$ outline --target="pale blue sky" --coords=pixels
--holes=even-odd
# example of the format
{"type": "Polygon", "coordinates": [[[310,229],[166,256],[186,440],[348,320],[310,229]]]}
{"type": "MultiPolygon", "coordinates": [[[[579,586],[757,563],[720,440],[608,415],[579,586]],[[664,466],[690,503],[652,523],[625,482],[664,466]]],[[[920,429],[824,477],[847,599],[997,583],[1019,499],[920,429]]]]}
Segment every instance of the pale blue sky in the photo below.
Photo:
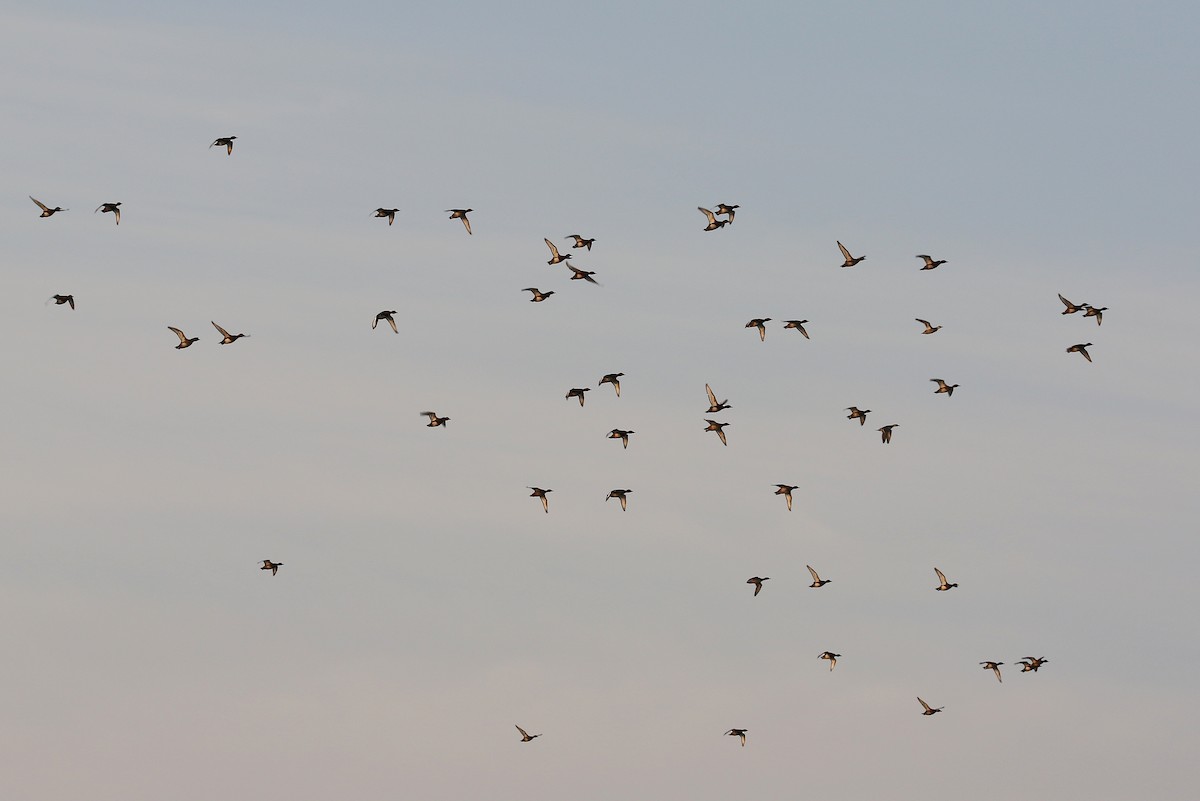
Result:
{"type": "Polygon", "coordinates": [[[1186,300],[1196,295],[1196,8],[1187,4],[839,4],[837,8],[715,4],[497,5],[217,4],[28,7],[4,13],[0,27],[4,272],[0,366],[6,378],[0,580],[7,657],[0,668],[0,774],[13,798],[117,801],[422,797],[445,799],[824,797],[916,799],[939,793],[976,799],[1185,797],[1192,784],[1195,629],[1197,379],[1186,300]],[[540,240],[578,232],[598,241],[575,259],[604,285],[569,283],[540,240]],[[728,449],[704,431],[706,381],[729,403],[728,449]],[[772,322],[765,343],[742,325],[757,316],[809,319],[810,342],[772,322]],[[736,224],[708,235],[696,205],[741,204],[736,224]],[[1060,313],[1056,293],[1109,308],[1103,325],[1060,313]],[[379,309],[397,309],[401,336],[369,327],[379,309]],[[220,348],[209,319],[252,337],[220,348]],[[1051,658],[1036,676],[1010,667],[1026,654],[1051,658]],[[471,206],[473,237],[441,210],[471,206]],[[603,498],[612,487],[632,487],[628,513],[603,498]],[[27,194],[71,211],[40,220],[27,194]],[[604,436],[614,426],[637,431],[627,451],[604,436]],[[988,658],[1008,662],[1003,685],[977,665],[988,658]],[[423,427],[425,408],[453,418],[446,431],[423,427]],[[934,375],[962,385],[952,398],[932,395],[934,375]],[[874,410],[863,428],[843,419],[850,404],[874,410]],[[836,239],[868,260],[844,271],[836,239]],[[573,386],[593,386],[585,409],[562,397],[573,386]],[[548,516],[525,487],[553,487],[548,516]],[[369,216],[377,206],[401,208],[394,227],[369,216]],[[790,515],[773,484],[799,484],[790,515]],[[60,292],[75,293],[78,310],[42,304],[60,292]],[[168,324],[202,340],[178,352],[168,324]],[[92,208],[121,200],[121,227],[92,208]],[[526,285],[557,291],[547,303],[529,304],[526,285]],[[935,564],[961,587],[936,594],[935,564]],[[834,581],[810,591],[806,562],[834,581]],[[285,563],[275,578],[255,569],[264,557],[285,563]],[[623,371],[621,399],[598,378],[623,371]],[[237,134],[232,158],[207,143],[237,134]],[[1091,341],[1092,365],[1064,348],[1091,341]],[[923,719],[916,694],[946,711],[923,719]],[[921,273],[918,252],[949,262],[921,273]],[[545,736],[520,745],[513,723],[545,736]],[[923,338],[915,316],[946,326],[923,338]],[[744,580],[772,576],[757,599],[744,580]],[[900,423],[887,448],[874,429],[900,423]],[[720,733],[749,728],[747,748],[720,733]],[[816,654],[843,653],[832,674],[816,654]]]}

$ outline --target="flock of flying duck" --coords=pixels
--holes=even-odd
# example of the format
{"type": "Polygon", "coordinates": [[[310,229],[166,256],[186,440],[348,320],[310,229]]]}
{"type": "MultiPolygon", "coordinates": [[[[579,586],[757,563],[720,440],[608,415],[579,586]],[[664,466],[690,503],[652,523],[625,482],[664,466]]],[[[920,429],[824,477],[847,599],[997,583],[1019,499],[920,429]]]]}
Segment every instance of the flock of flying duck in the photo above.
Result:
{"type": "MultiPolygon", "coordinates": [[[[697,207],[707,220],[704,232],[715,231],[733,223],[739,205],[721,203],[713,210],[697,207]]],[[[550,252],[549,265],[563,264],[572,271],[571,279],[597,284],[594,271],[581,270],[568,262],[574,254],[563,252],[547,237],[544,241],[550,252]]],[[[1059,294],[1064,316],[1083,312],[1084,317],[1093,317],[1099,327],[1107,307],[1097,307],[1086,303],[1076,304],[1059,294]]],[[[731,407],[727,400],[719,401],[711,386],[705,384],[709,407],[706,413],[715,414],[731,407]]],[[[399,333],[394,310],[383,310],[376,314],[371,326],[372,330],[385,321],[395,333],[399,333]]],[[[724,447],[729,444],[723,428],[731,424],[706,418],[704,432],[714,432],[724,447]]],[[[1049,660],[1044,657],[1024,657],[1017,661],[1022,673],[1035,672],[1049,660]]],[[[450,220],[460,220],[468,235],[473,234],[468,216],[474,209],[446,209],[450,220]]],[[[93,213],[111,213],[117,226],[121,219],[121,202],[103,202],[93,213]]],[[[570,248],[591,251],[596,239],[570,233],[566,238],[574,241],[570,248]]],[[[866,256],[855,257],[839,240],[837,244],[844,260],[840,267],[850,268],[864,261],[866,256]]],[[[174,348],[182,350],[199,341],[199,337],[188,337],[179,327],[167,326],[180,340],[174,348]]],[[[604,501],[618,499],[622,511],[627,511],[628,495],[634,490],[618,488],[610,491],[604,501]]],[[[620,379],[625,373],[617,372],[603,375],[597,385],[611,384],[618,399],[621,393],[620,379]]],[[[774,494],[784,496],[788,511],[792,510],[795,485],[777,484],[774,494]]],[[[428,418],[427,427],[445,427],[451,418],[424,410],[420,415],[428,418]]],[[[222,338],[220,344],[232,344],[249,334],[231,334],[217,323],[210,321],[222,338]]],[[[46,302],[75,309],[75,297],[70,294],[54,294],[46,302]]],[[[922,271],[937,269],[948,261],[919,253],[916,258],[923,260],[922,271]]],[[[785,320],[784,329],[795,330],[806,339],[811,339],[805,327],[809,320],[785,320]]],[[[757,329],[761,342],[766,339],[766,324],[773,318],[754,318],[744,326],[757,329]]],[[[48,218],[69,209],[48,206],[30,195],[31,200],[41,209],[41,218],[48,218]]],[[[532,491],[530,496],[539,499],[545,513],[549,512],[548,488],[526,487],[532,491]]],[[[939,568],[933,567],[939,582],[934,589],[942,593],[959,586],[951,583],[939,568]]],[[[527,287],[520,291],[532,293],[531,302],[542,303],[556,292],[527,287]]],[[[939,378],[930,378],[938,385],[933,394],[952,396],[957,384],[950,384],[939,378]]],[[[566,394],[567,401],[574,397],[583,408],[589,387],[572,387],[566,394]]],[[[386,218],[392,226],[399,209],[379,207],[371,214],[374,218],[386,218]]],[[[871,410],[847,407],[849,421],[857,420],[862,427],[871,410]]],[[[632,430],[613,429],[606,437],[621,440],[623,448],[628,448],[632,430]]],[[[809,588],[820,589],[832,580],[823,579],[811,565],[805,565],[813,580],[809,588]]],[[[1090,363],[1092,359],[1087,349],[1093,342],[1074,344],[1066,349],[1068,353],[1079,353],[1090,363]]],[[[209,147],[224,147],[231,156],[236,136],[216,138],[209,147]]],[[[990,660],[978,663],[1002,682],[1000,667],[1004,662],[990,660]]],[[[879,427],[883,444],[890,444],[897,422],[879,427]]],[[[842,655],[825,650],[817,658],[829,662],[829,671],[833,670],[842,655]]],[[[754,586],[754,596],[758,596],[769,577],[753,576],[745,582],[754,586]]],[[[930,336],[943,328],[924,319],[914,318],[925,327],[921,334],[930,336]]],[[[738,737],[744,748],[748,728],[730,728],[724,735],[738,737]]],[[[260,568],[276,575],[283,563],[264,559],[260,568]]],[[[934,708],[918,696],[923,715],[930,716],[943,711],[944,707],[934,708]]],[[[530,742],[542,734],[529,735],[521,726],[516,726],[523,742],[530,742]]]]}

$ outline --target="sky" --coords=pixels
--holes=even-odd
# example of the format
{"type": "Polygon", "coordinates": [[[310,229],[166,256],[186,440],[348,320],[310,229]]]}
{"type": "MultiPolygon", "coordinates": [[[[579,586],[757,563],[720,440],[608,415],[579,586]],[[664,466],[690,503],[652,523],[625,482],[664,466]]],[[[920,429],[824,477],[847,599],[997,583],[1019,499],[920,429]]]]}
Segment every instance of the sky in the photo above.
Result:
{"type": "Polygon", "coordinates": [[[237,4],[43,4],[0,11],[2,231],[3,514],[0,529],[0,774],[11,797],[108,801],[421,797],[439,799],[826,797],[917,799],[936,793],[980,799],[1186,797],[1193,780],[1197,585],[1196,365],[1185,301],[1200,289],[1195,238],[1197,9],[1186,3],[957,3],[492,5],[237,4]],[[574,233],[597,239],[571,259],[601,284],[572,282],[542,244],[574,233]],[[707,234],[696,207],[738,203],[736,223],[707,234]],[[1102,324],[1063,311],[1057,295],[1107,308],[1102,324]],[[707,416],[727,422],[728,448],[704,430],[707,416]],[[395,309],[399,334],[370,324],[381,309],[395,309]],[[250,337],[222,347],[210,320],[250,337]],[[27,195],[70,210],[42,220],[27,195]],[[777,483],[797,485],[793,512],[773,493],[777,483]],[[705,383],[732,407],[708,416],[705,383]],[[471,208],[472,236],[443,209],[471,208]],[[1050,659],[1036,674],[1013,665],[1025,655],[1050,659]],[[866,261],[843,270],[837,240],[866,261]],[[849,405],[872,410],[864,427],[845,419],[849,405]],[[92,208],[120,200],[121,225],[92,208]],[[934,394],[934,376],[960,385],[952,397],[934,394]],[[547,515],[527,487],[553,488],[547,515]],[[426,428],[425,409],[452,418],[446,428],[426,428]],[[393,227],[371,215],[376,207],[400,208],[393,227]],[[75,295],[77,310],[44,302],[54,293],[75,295]],[[182,352],[168,325],[201,340],[182,352]],[[630,487],[627,513],[604,496],[630,487]],[[771,316],[765,342],[745,322],[771,316]],[[937,565],[958,588],[935,593],[937,565]],[[623,371],[620,398],[599,377],[623,371]],[[807,318],[810,341],[781,324],[807,318]],[[808,563],[833,583],[811,590],[808,563]],[[1004,661],[1003,684],[978,663],[1004,661]],[[1091,364],[1065,348],[1090,341],[1091,364]],[[208,143],[236,134],[232,156],[208,143]],[[923,273],[919,252],[948,262],[923,273]],[[633,429],[628,450],[605,435],[633,429]],[[924,718],[917,695],[945,712],[924,718]],[[543,736],[521,744],[514,723],[543,736]],[[533,305],[527,286],[556,293],[533,305]],[[747,577],[771,577],[756,598],[747,577]],[[926,337],[915,317],[945,326],[926,337]],[[585,407],[563,395],[588,386],[585,407]],[[746,748],[722,732],[747,728],[746,748]],[[899,424],[886,447],[875,429],[899,424]],[[842,653],[834,672],[818,653],[842,653]]]}

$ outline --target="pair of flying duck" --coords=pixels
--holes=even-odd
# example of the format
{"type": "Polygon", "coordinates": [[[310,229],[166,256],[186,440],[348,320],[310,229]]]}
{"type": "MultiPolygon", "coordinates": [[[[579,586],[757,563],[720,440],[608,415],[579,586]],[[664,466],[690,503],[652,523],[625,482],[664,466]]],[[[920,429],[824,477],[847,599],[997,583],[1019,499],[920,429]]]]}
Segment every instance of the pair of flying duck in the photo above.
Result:
{"type": "Polygon", "coordinates": [[[716,230],[730,224],[734,221],[735,210],[741,206],[721,203],[717,205],[717,208],[715,212],[703,207],[696,207],[705,216],[707,220],[707,226],[703,229],[705,232],[716,230]],[[725,215],[727,219],[721,220],[717,220],[717,215],[725,215]]]}
{"type": "MultiPolygon", "coordinates": [[[[213,326],[222,336],[221,344],[230,344],[241,338],[250,336],[241,333],[235,334],[231,334],[225,329],[214,322],[210,321],[213,326]]],[[[179,349],[184,349],[189,347],[200,339],[198,338],[190,338],[181,330],[172,326],[168,326],[169,330],[176,334],[181,342],[174,348],[179,349]]]]}
{"type": "MultiPolygon", "coordinates": [[[[625,374],[623,372],[606,374],[598,381],[598,386],[608,383],[613,386],[617,397],[620,397],[620,385],[619,378],[625,374]]],[[[590,388],[571,388],[565,396],[568,400],[573,397],[577,398],[581,407],[584,406],[585,400],[584,392],[590,391],[590,388]]]]}
{"type": "MultiPolygon", "coordinates": [[[[760,341],[765,341],[766,329],[765,323],[770,321],[774,318],[754,318],[745,324],[744,328],[757,328],[760,335],[760,341]]],[[[804,326],[809,320],[785,320],[784,329],[793,329],[797,331],[807,339],[810,339],[809,335],[804,326]]]]}

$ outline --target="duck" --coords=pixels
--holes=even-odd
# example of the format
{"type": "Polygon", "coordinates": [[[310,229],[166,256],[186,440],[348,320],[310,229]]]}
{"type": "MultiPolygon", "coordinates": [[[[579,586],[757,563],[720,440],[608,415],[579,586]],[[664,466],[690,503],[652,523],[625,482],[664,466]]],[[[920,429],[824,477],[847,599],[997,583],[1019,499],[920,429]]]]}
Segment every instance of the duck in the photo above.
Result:
{"type": "Polygon", "coordinates": [[[60,207],[50,208],[37,199],[30,195],[30,198],[35,204],[41,208],[41,212],[40,217],[45,218],[51,217],[56,213],[69,210],[60,207]]]}
{"type": "Polygon", "coordinates": [[[606,497],[606,503],[609,499],[616,498],[620,501],[622,511],[626,511],[627,507],[627,494],[633,491],[630,489],[612,489],[606,497]]]}
{"type": "Polygon", "coordinates": [[[841,266],[844,268],[848,267],[852,267],[866,259],[865,256],[856,258],[851,256],[851,255],[847,248],[838,240],[837,244],[844,258],[844,262],[841,266]]]}
{"type": "Polygon", "coordinates": [[[175,333],[181,342],[176,346],[176,349],[184,349],[191,346],[195,342],[199,341],[199,338],[189,338],[179,329],[168,325],[168,329],[175,333]]]}
{"type": "Polygon", "coordinates": [[[1085,309],[1089,304],[1080,304],[1076,305],[1067,299],[1059,292],[1058,297],[1065,307],[1065,309],[1060,313],[1063,315],[1074,314],[1085,309]]]}
{"type": "Polygon", "coordinates": [[[538,737],[542,736],[541,733],[532,735],[528,734],[523,728],[516,724],[516,729],[520,732],[521,736],[521,742],[529,742],[538,737]]]}
{"type": "Polygon", "coordinates": [[[119,207],[121,202],[110,203],[106,202],[97,207],[94,212],[110,213],[114,214],[115,222],[119,226],[121,213],[119,207]]]}
{"type": "Polygon", "coordinates": [[[1095,307],[1087,304],[1084,317],[1095,317],[1098,327],[1102,322],[1103,312],[1107,310],[1108,307],[1095,307]]]}
{"type": "Polygon", "coordinates": [[[792,492],[799,487],[796,485],[776,484],[777,489],[774,494],[779,495],[783,495],[785,498],[788,511],[792,511],[793,499],[792,492]]]}
{"type": "Polygon", "coordinates": [[[617,397],[620,397],[620,385],[619,378],[625,374],[622,372],[605,374],[598,383],[598,386],[608,383],[613,385],[617,397]]]}
{"type": "Polygon", "coordinates": [[[537,287],[523,288],[521,291],[528,291],[534,294],[529,302],[535,302],[535,303],[544,301],[551,295],[556,294],[553,290],[545,292],[540,291],[537,287]]]}
{"type": "Polygon", "coordinates": [[[1066,349],[1066,353],[1078,352],[1090,363],[1092,360],[1086,348],[1094,344],[1089,342],[1090,343],[1075,344],[1066,349]]]}
{"type": "Polygon", "coordinates": [[[565,397],[567,399],[574,397],[578,398],[579,405],[583,408],[585,400],[585,392],[590,391],[590,388],[573,388],[569,390],[565,397]]]}
{"type": "Polygon", "coordinates": [[[705,431],[715,431],[723,445],[727,446],[727,440],[723,428],[730,424],[717,422],[710,419],[704,420],[708,424],[704,430],[705,431]]]}
{"type": "Polygon", "coordinates": [[[703,230],[707,232],[715,230],[729,224],[730,220],[727,219],[718,221],[712,211],[702,207],[697,207],[706,217],[708,221],[707,225],[703,230]]]}
{"type": "Polygon", "coordinates": [[[796,330],[807,339],[810,339],[809,335],[803,325],[809,322],[808,320],[789,320],[785,322],[784,329],[794,329],[796,330]]]}
{"type": "Polygon", "coordinates": [[[264,559],[260,570],[272,570],[272,575],[276,575],[279,567],[283,566],[283,563],[275,563],[268,559],[264,559]]]}
{"type": "Polygon", "coordinates": [[[46,302],[48,305],[52,300],[57,305],[69,304],[70,308],[74,311],[75,307],[75,303],[73,295],[66,295],[54,294],[46,302]]]}
{"type": "Polygon", "coordinates": [[[592,276],[596,275],[594,271],[583,270],[568,264],[567,266],[573,273],[570,278],[570,280],[583,280],[598,286],[598,283],[592,276]]]}
{"type": "Polygon", "coordinates": [[[883,444],[890,444],[892,437],[893,429],[900,424],[890,424],[877,429],[881,434],[883,444]]]}
{"type": "Polygon", "coordinates": [[[548,513],[548,499],[547,497],[548,493],[554,491],[551,489],[543,489],[535,487],[526,487],[532,490],[530,497],[536,497],[541,499],[541,502],[544,508],[545,513],[548,513]]]}
{"type": "Polygon", "coordinates": [[[945,575],[939,568],[935,567],[934,570],[939,580],[939,586],[935,588],[938,591],[949,591],[950,589],[958,587],[958,583],[948,583],[945,575]]]}
{"type": "Polygon", "coordinates": [[[954,389],[958,387],[958,384],[948,385],[944,380],[937,378],[931,378],[930,381],[939,384],[938,388],[935,390],[935,394],[940,394],[944,393],[950,396],[952,396],[954,389]]]}
{"type": "Polygon", "coordinates": [[[439,417],[436,412],[428,411],[424,411],[419,414],[428,418],[429,420],[426,427],[446,427],[446,425],[450,419],[449,417],[439,417]]]}
{"type": "Polygon", "coordinates": [[[548,238],[544,238],[544,242],[551,251],[552,257],[546,264],[554,265],[572,258],[572,254],[561,255],[555,245],[548,238]]]}
{"type": "Polygon", "coordinates": [[[377,314],[372,324],[372,330],[375,330],[376,327],[381,320],[387,321],[390,325],[394,332],[398,334],[398,328],[393,316],[398,311],[394,310],[384,310],[377,314]]]}
{"type": "Polygon", "coordinates": [[[813,579],[813,583],[808,586],[811,588],[821,588],[826,584],[831,582],[831,580],[821,579],[816,570],[809,565],[805,565],[813,579]]]}
{"type": "Polygon", "coordinates": [[[567,235],[567,238],[575,239],[572,248],[586,248],[589,252],[592,248],[592,246],[596,240],[594,238],[590,239],[586,239],[578,234],[567,235]]]}
{"type": "Polygon", "coordinates": [[[444,210],[451,215],[449,219],[460,219],[462,222],[468,234],[472,233],[470,223],[467,214],[473,211],[473,209],[450,209],[452,210],[444,210]]]}
{"type": "Polygon", "coordinates": [[[219,344],[231,344],[240,338],[244,338],[250,336],[241,333],[234,335],[229,334],[229,332],[219,325],[212,321],[210,322],[214,327],[223,337],[219,344]]]}
{"type": "Polygon", "coordinates": [[[832,671],[836,665],[837,661],[837,658],[841,656],[840,654],[836,654],[829,651],[824,651],[819,655],[818,659],[828,660],[830,664],[829,670],[832,671]]]}
{"type": "Polygon", "coordinates": [[[760,335],[760,341],[765,341],[766,328],[765,327],[765,322],[771,321],[772,318],[754,318],[744,325],[745,328],[749,328],[756,327],[760,335]]]}
{"type": "Polygon", "coordinates": [[[917,699],[923,707],[924,709],[923,715],[930,716],[942,711],[945,707],[935,708],[930,707],[924,700],[917,696],[917,699]]]}
{"type": "Polygon", "coordinates": [[[229,136],[215,139],[209,147],[210,149],[215,146],[224,147],[227,149],[227,155],[231,155],[234,145],[234,140],[238,138],[237,136],[229,136]]]}
{"type": "Polygon", "coordinates": [[[741,206],[734,204],[734,205],[719,203],[714,214],[721,215],[719,214],[727,215],[729,224],[730,223],[734,222],[735,212],[741,206]]]}
{"type": "Polygon", "coordinates": [[[1049,660],[1043,657],[1042,658],[1034,657],[1025,657],[1016,663],[1022,665],[1022,672],[1037,672],[1040,667],[1049,660]]]}
{"type": "Polygon", "coordinates": [[[629,436],[636,432],[629,430],[613,429],[607,436],[606,438],[621,439],[623,446],[626,450],[628,446],[629,436]]]}
{"type": "Polygon", "coordinates": [[[1000,671],[999,666],[1005,664],[1004,662],[988,661],[978,663],[985,669],[989,669],[993,671],[999,683],[1002,683],[1001,671],[1000,671]]]}
{"type": "Polygon", "coordinates": [[[934,326],[928,321],[920,318],[914,318],[917,322],[922,323],[926,328],[921,332],[923,335],[927,335],[935,333],[943,327],[942,325],[934,326]]]}
{"type": "Polygon", "coordinates": [[[754,596],[757,596],[761,591],[763,586],[763,582],[769,580],[769,577],[756,577],[749,578],[746,582],[748,584],[753,584],[755,587],[754,596]]]}
{"type": "Polygon", "coordinates": [[[709,407],[706,413],[717,413],[723,410],[731,407],[726,400],[718,401],[710,385],[706,383],[705,387],[709,402],[709,407]]]}
{"type": "Polygon", "coordinates": [[[934,260],[929,255],[919,254],[915,257],[924,260],[924,266],[919,269],[924,270],[932,270],[943,264],[947,263],[946,260],[934,260]]]}
{"type": "Polygon", "coordinates": [[[857,418],[860,422],[860,426],[865,425],[866,414],[870,414],[871,410],[860,410],[856,406],[846,407],[846,410],[851,412],[846,419],[852,420],[857,418]]]}
{"type": "Polygon", "coordinates": [[[738,729],[731,729],[725,732],[723,736],[736,736],[740,737],[742,747],[745,747],[747,729],[738,729]]]}
{"type": "Polygon", "coordinates": [[[381,208],[376,209],[373,213],[373,216],[377,218],[387,218],[389,222],[389,226],[393,225],[395,217],[399,210],[395,208],[391,209],[381,208]]]}

